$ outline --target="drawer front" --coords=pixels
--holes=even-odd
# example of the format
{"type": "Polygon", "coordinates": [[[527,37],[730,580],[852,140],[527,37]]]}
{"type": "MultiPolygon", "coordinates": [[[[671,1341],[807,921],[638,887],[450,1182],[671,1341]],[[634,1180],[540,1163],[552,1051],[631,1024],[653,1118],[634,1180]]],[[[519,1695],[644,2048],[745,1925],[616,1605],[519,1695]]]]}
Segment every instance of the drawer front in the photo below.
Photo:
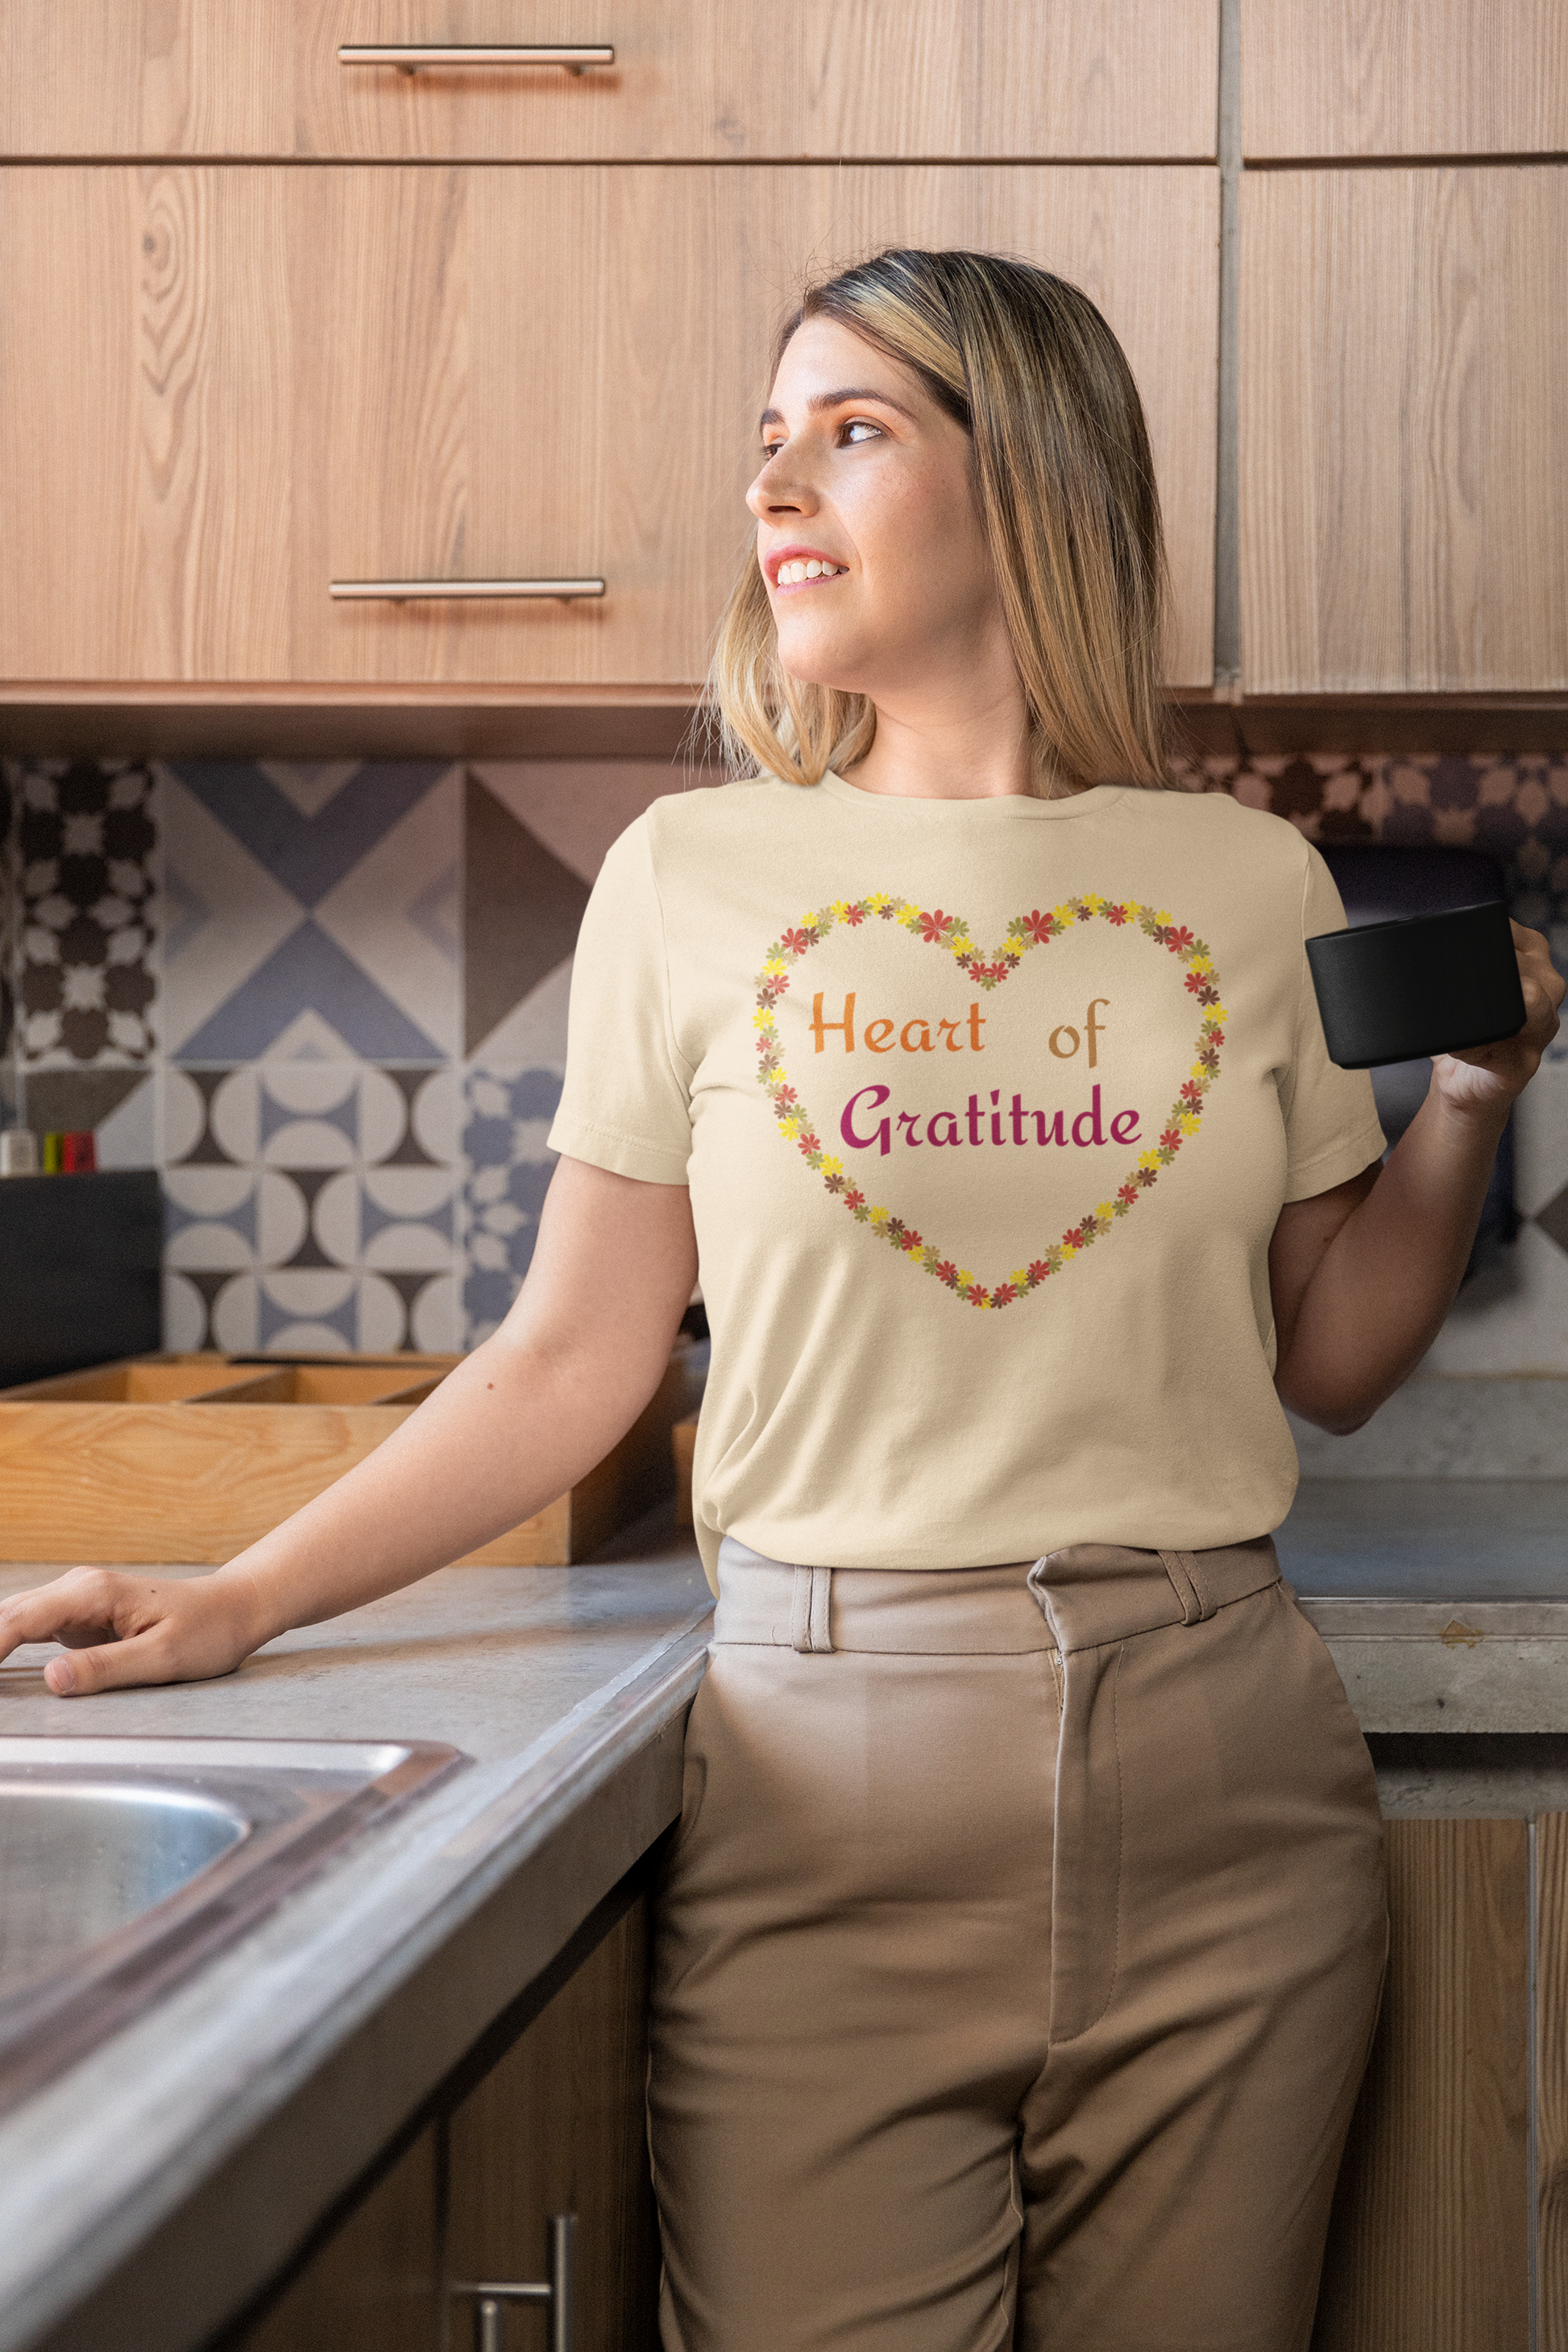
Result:
{"type": "Polygon", "coordinates": [[[1215,152],[1217,9],[1207,0],[531,0],[525,9],[508,0],[7,0],[0,152],[15,156],[158,156],[593,160],[865,157],[1208,157],[1215,152]],[[386,46],[458,48],[484,45],[609,48],[614,59],[574,73],[553,62],[447,59],[407,73],[393,63],[342,60],[339,51],[386,46]]]}
{"type": "Polygon", "coordinates": [[[27,679],[594,687],[693,684],[751,532],[744,505],[773,334],[803,273],[887,244],[963,245],[1024,254],[1085,287],[1121,336],[1147,402],[1171,543],[1176,617],[1169,674],[1184,686],[1210,679],[1215,434],[1217,183],[1207,167],[806,167],[479,168],[19,168],[0,226],[13,327],[0,351],[0,460],[16,490],[13,529],[0,547],[0,630],[12,676],[27,679]],[[330,583],[476,580],[603,578],[596,600],[334,602],[330,583]],[[53,285],[63,275],[74,290],[61,317],[53,285]]]}

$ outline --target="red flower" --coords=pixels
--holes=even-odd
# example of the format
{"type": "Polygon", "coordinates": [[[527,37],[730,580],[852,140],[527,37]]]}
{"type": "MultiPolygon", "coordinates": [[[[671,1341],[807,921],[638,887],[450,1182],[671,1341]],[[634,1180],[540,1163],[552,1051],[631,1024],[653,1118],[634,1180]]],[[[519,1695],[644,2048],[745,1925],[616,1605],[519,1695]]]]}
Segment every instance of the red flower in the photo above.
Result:
{"type": "Polygon", "coordinates": [[[1179,1149],[1183,1139],[1179,1129],[1172,1125],[1162,1131],[1159,1140],[1162,1147],[1173,1150],[1179,1149]]]}
{"type": "Polygon", "coordinates": [[[1125,906],[1114,905],[1106,909],[1107,919],[1112,924],[1118,926],[1124,925],[1128,919],[1125,906]]]}
{"type": "Polygon", "coordinates": [[[844,919],[851,927],[858,927],[864,919],[865,908],[858,904],[847,907],[844,919]]]}
{"type": "Polygon", "coordinates": [[[952,1261],[941,1261],[935,1268],[936,1276],[949,1287],[954,1286],[957,1279],[957,1267],[952,1261]]]}
{"type": "Polygon", "coordinates": [[[1137,1189],[1134,1183],[1129,1182],[1120,1186],[1118,1196],[1121,1201],[1130,1206],[1135,1203],[1137,1196],[1137,1189]]]}
{"type": "Polygon", "coordinates": [[[978,1286],[973,1286],[966,1295],[968,1303],[977,1307],[985,1306],[990,1294],[984,1289],[978,1286]]]}
{"type": "Polygon", "coordinates": [[[1179,953],[1193,946],[1194,936],[1189,928],[1184,927],[1173,927],[1163,934],[1163,943],[1173,952],[1179,953]]]}
{"type": "Polygon", "coordinates": [[[1225,1043],[1225,1034],[1222,1028],[1209,1028],[1206,1033],[1207,1044],[1215,1050],[1225,1043]]]}
{"type": "Polygon", "coordinates": [[[1030,1284],[1034,1285],[1047,1278],[1051,1271],[1048,1262],[1044,1260],[1038,1260],[1030,1263],[1026,1270],[1030,1284]]]}
{"type": "Polygon", "coordinates": [[[774,1091],[773,1100],[782,1108],[787,1108],[796,1101],[796,1093],[792,1086],[783,1085],[774,1091]]]}
{"type": "Polygon", "coordinates": [[[999,1308],[1011,1304],[1019,1295],[1017,1288],[1010,1284],[1005,1284],[997,1286],[993,1295],[993,1305],[999,1308]]]}
{"type": "Polygon", "coordinates": [[[923,1248],[922,1236],[916,1230],[910,1229],[906,1232],[902,1243],[902,1247],[910,1255],[923,1248]]]}
{"type": "Polygon", "coordinates": [[[1057,927],[1053,915],[1035,909],[1024,920],[1024,930],[1039,944],[1048,943],[1055,932],[1057,927]]]}
{"type": "Polygon", "coordinates": [[[939,908],[930,913],[921,912],[919,917],[919,926],[921,936],[928,943],[937,943],[952,929],[953,919],[946,916],[939,908]]]}
{"type": "Polygon", "coordinates": [[[812,934],[805,929],[799,928],[787,930],[784,933],[781,944],[784,950],[798,956],[814,943],[812,934]]]}
{"type": "Polygon", "coordinates": [[[1185,977],[1184,984],[1188,991],[1195,995],[1201,993],[1206,984],[1204,975],[1190,971],[1185,977]]]}
{"type": "Polygon", "coordinates": [[[1181,1097],[1192,1107],[1196,1108],[1201,1103],[1203,1097],[1203,1089],[1195,1080],[1190,1079],[1183,1084],[1181,1090],[1181,1097]]]}
{"type": "Polygon", "coordinates": [[[846,1205],[853,1209],[863,1205],[865,1197],[863,1192],[858,1190],[852,1190],[845,1194],[846,1205]]]}
{"type": "Polygon", "coordinates": [[[798,1139],[798,1147],[804,1157],[821,1150],[818,1139],[815,1134],[807,1134],[798,1139]]]}

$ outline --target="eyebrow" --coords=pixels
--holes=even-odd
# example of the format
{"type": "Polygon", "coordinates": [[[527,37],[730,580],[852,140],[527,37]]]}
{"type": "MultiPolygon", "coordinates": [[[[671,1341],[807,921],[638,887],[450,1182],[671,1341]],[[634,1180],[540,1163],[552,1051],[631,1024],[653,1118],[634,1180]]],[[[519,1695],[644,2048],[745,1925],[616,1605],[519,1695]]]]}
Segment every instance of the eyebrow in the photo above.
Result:
{"type": "MultiPolygon", "coordinates": [[[[808,411],[817,413],[844,405],[865,402],[871,402],[889,408],[914,425],[920,422],[914,412],[884,392],[870,387],[849,387],[813,395],[807,402],[808,411]]],[[[763,412],[758,422],[760,426],[785,421],[781,412],[770,407],[763,412]]]]}

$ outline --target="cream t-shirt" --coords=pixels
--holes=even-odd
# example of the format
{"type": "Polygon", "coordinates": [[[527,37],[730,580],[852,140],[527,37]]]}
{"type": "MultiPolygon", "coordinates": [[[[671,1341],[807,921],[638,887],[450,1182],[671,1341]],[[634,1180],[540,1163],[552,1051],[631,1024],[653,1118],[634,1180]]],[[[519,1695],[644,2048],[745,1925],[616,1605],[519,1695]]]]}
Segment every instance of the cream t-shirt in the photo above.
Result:
{"type": "Polygon", "coordinates": [[[1369,1080],[1329,1062],[1301,942],[1344,921],[1324,862],[1289,824],[1228,799],[1103,785],[1069,798],[926,801],[872,795],[833,775],[810,790],[769,779],[658,800],[612,847],[584,916],[573,978],[567,1075],[551,1147],[634,1179],[689,1186],[713,1350],[694,1465],[698,1532],[710,1578],[724,1533],[784,1562],[916,1570],[1013,1561],[1083,1539],[1191,1549],[1258,1536],[1286,1514],[1298,1469],[1276,1391],[1267,1247],[1281,1206],[1350,1179],[1384,1150],[1369,1080]]]}

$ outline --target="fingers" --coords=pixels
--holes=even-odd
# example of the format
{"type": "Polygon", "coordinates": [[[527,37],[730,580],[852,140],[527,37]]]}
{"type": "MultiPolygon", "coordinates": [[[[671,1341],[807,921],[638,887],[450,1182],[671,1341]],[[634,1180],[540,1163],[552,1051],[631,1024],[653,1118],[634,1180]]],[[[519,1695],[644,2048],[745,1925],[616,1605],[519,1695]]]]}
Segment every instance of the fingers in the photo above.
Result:
{"type": "Polygon", "coordinates": [[[80,1568],[47,1584],[0,1601],[0,1661],[22,1643],[62,1640],[100,1642],[121,1633],[120,1613],[127,1606],[128,1594],[118,1588],[132,1588],[137,1581],[110,1571],[80,1568]]]}
{"type": "Polygon", "coordinates": [[[75,1649],[50,1661],[43,1676],[53,1695],[63,1697],[87,1696],[110,1688],[182,1680],[169,1655],[167,1644],[155,1631],[126,1641],[111,1641],[106,1645],[75,1649]]]}

